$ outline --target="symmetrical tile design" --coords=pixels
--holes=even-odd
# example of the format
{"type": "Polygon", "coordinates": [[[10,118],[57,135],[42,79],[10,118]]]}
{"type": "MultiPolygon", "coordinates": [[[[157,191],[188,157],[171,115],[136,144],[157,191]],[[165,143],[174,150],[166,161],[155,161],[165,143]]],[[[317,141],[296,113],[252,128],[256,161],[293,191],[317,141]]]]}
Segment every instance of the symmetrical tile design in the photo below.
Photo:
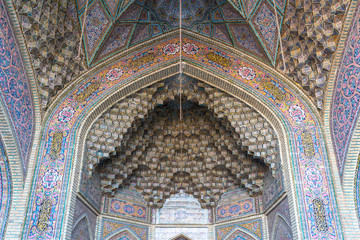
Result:
{"type": "MultiPolygon", "coordinates": [[[[250,156],[262,159],[269,167],[279,165],[274,163],[278,157],[276,135],[265,119],[248,106],[230,96],[211,87],[190,78],[184,80],[184,86],[187,90],[186,97],[189,101],[184,101],[184,122],[178,122],[179,103],[175,100],[178,96],[179,88],[177,82],[178,75],[170,79],[140,91],[136,94],[118,103],[103,114],[93,125],[87,139],[88,166],[90,171],[100,164],[99,170],[102,181],[102,188],[103,192],[112,194],[119,186],[126,184],[134,185],[144,196],[150,206],[161,207],[165,199],[169,197],[170,193],[176,193],[180,185],[188,191],[193,191],[203,207],[213,207],[222,194],[230,188],[237,186],[245,186],[253,195],[262,194],[263,180],[267,167],[256,160],[252,160],[250,156]],[[180,138],[185,134],[184,143],[180,146],[180,138]],[[205,194],[200,190],[206,188],[210,190],[205,194]],[[138,120],[138,115],[147,117],[138,120]],[[183,134],[179,129],[179,125],[184,129],[183,134]],[[207,143],[201,139],[207,136],[207,143]],[[224,119],[220,124],[218,118],[224,119]],[[140,169],[138,166],[148,166],[140,169]],[[201,149],[208,149],[204,153],[201,149]],[[161,175],[156,173],[163,171],[161,175]]],[[[250,202],[232,206],[241,208],[236,214],[252,212],[255,206],[250,202]]],[[[222,218],[229,217],[225,206],[221,209],[227,212],[222,218]]],[[[278,170],[272,169],[273,173],[278,170]]]]}
{"type": "MultiPolygon", "coordinates": [[[[304,213],[300,215],[301,235],[305,238],[319,237],[328,238],[343,238],[338,215],[338,209],[335,201],[331,177],[328,172],[329,166],[321,128],[318,122],[317,117],[309,106],[307,100],[290,87],[284,81],[246,61],[243,57],[214,46],[208,42],[203,42],[184,36],[183,43],[194,47],[183,56],[185,61],[189,61],[201,67],[201,74],[211,73],[213,75],[226,76],[226,80],[216,79],[215,86],[221,83],[224,88],[235,95],[239,94],[234,86],[230,86],[229,82],[255,95],[257,99],[271,107],[276,115],[288,130],[289,137],[293,140],[289,146],[289,162],[292,169],[292,178],[287,180],[297,182],[293,186],[296,192],[298,201],[294,205],[298,211],[304,213]]],[[[116,91],[123,96],[128,93],[122,90],[123,86],[133,87],[133,91],[156,80],[140,79],[138,85],[128,84],[142,74],[148,74],[159,70],[163,77],[168,76],[178,70],[166,69],[167,73],[161,71],[179,58],[179,43],[177,38],[172,38],[157,42],[145,49],[113,62],[113,66],[108,66],[93,73],[73,87],[50,114],[43,126],[42,137],[44,143],[39,150],[38,166],[35,173],[35,179],[39,180],[34,183],[27,213],[28,218],[24,226],[25,231],[24,238],[34,239],[39,234],[36,230],[39,222],[47,224],[38,230],[44,230],[51,238],[57,238],[62,221],[61,214],[65,206],[65,191],[70,181],[70,164],[73,159],[72,147],[76,145],[75,141],[79,122],[84,120],[84,116],[94,109],[100,99],[105,99],[116,91]],[[65,145],[60,147],[59,158],[55,161],[51,160],[50,149],[52,145],[53,137],[55,132],[63,132],[65,145]],[[58,177],[51,182],[41,180],[50,172],[58,171],[58,177]]],[[[199,69],[195,71],[191,64],[186,64],[185,72],[190,70],[194,74],[200,74],[199,69]]]]}
{"type": "MultiPolygon", "coordinates": [[[[276,22],[276,16],[273,8],[267,1],[263,1],[254,14],[251,20],[253,26],[262,40],[262,43],[266,45],[267,50],[270,54],[272,61],[276,60],[277,47],[278,39],[278,30],[276,22]]],[[[282,16],[278,13],[278,18],[279,24],[281,27],[281,22],[282,16]]]]}

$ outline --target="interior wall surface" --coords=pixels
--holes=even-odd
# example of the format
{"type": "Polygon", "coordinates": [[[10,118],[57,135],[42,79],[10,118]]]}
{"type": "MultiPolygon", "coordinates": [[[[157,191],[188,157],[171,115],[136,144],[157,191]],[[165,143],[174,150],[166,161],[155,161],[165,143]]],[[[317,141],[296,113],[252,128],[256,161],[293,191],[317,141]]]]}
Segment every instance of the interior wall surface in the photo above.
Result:
{"type": "MultiPolygon", "coordinates": [[[[315,238],[342,239],[343,235],[333,185],[322,131],[316,109],[308,98],[296,88],[292,87],[285,78],[261,63],[255,63],[237,51],[227,50],[219,43],[208,42],[196,36],[189,35],[183,39],[184,48],[185,73],[217,87],[235,96],[256,109],[274,123],[274,128],[280,132],[282,156],[286,182],[289,193],[290,209],[295,238],[315,238]],[[213,55],[218,57],[208,57],[213,55]]],[[[45,117],[35,176],[36,182],[33,187],[23,234],[23,238],[30,239],[45,236],[50,239],[60,239],[71,233],[71,224],[75,201],[75,193],[80,181],[79,176],[83,151],[81,138],[97,116],[109,106],[124,97],[148,85],[178,72],[179,47],[178,36],[165,35],[166,39],[158,39],[138,48],[126,56],[122,56],[117,60],[113,59],[91,70],[68,87],[56,100],[45,117]],[[44,221],[45,226],[39,230],[38,225],[40,220],[44,221]],[[50,173],[53,177],[51,181],[43,181],[50,173]],[[51,204],[51,211],[44,211],[44,206],[51,204]],[[154,58],[147,58],[147,54],[153,54],[154,58]],[[129,64],[134,61],[138,64],[129,64]],[[94,84],[98,87],[90,87],[94,84]]]]}

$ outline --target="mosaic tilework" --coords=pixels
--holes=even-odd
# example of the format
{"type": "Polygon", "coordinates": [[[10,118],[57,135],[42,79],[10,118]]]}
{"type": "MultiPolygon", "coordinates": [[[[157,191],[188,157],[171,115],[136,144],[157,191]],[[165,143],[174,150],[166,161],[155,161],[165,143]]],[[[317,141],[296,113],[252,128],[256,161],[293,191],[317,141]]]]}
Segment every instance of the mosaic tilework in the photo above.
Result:
{"type": "Polygon", "coordinates": [[[90,210],[88,206],[83,203],[78,197],[76,200],[73,218],[72,240],[73,239],[94,239],[95,233],[97,216],[94,212],[90,210]],[[90,238],[84,238],[84,236],[93,236],[90,238]]]}
{"type": "Polygon", "coordinates": [[[109,240],[137,240],[137,239],[134,235],[130,232],[126,230],[123,231],[109,238],[109,240]]]}
{"type": "Polygon", "coordinates": [[[355,126],[359,117],[360,103],[360,83],[358,80],[360,76],[360,62],[358,58],[359,50],[360,47],[358,43],[360,40],[360,35],[356,33],[360,32],[360,7],[356,11],[350,31],[350,33],[345,44],[343,56],[337,74],[334,85],[330,114],[330,126],[334,150],[335,152],[340,175],[342,176],[349,145],[350,143],[355,126]]]}
{"type": "MultiPolygon", "coordinates": [[[[129,46],[133,46],[151,38],[179,27],[179,3],[176,1],[160,1],[156,2],[150,1],[120,1],[120,8],[117,0],[97,0],[90,4],[86,29],[87,55],[88,65],[92,66],[106,59],[114,53],[117,53],[129,46]],[[110,29],[112,36],[108,36],[108,26],[110,29]],[[109,13],[110,18],[105,14],[106,8],[109,13]],[[129,6],[121,10],[124,4],[129,6]]],[[[268,57],[265,51],[268,51],[264,44],[265,52],[259,41],[257,35],[249,28],[250,14],[247,16],[243,14],[236,9],[229,3],[225,1],[203,0],[182,1],[182,14],[183,28],[189,30],[196,32],[230,45],[234,45],[264,61],[268,61],[268,57]],[[232,31],[229,30],[229,24],[241,27],[233,27],[232,31]],[[246,33],[241,31],[246,29],[246,33]]],[[[248,11],[254,11],[259,2],[265,2],[267,1],[253,1],[245,2],[248,7],[248,11]]],[[[78,1],[79,16],[83,17],[82,1],[78,1]]],[[[265,33],[260,32],[264,39],[268,39],[269,31],[265,33]]],[[[71,15],[75,15],[73,9],[71,7],[71,15]]],[[[269,11],[264,14],[273,14],[269,11]]],[[[261,30],[267,29],[262,26],[261,30]]]]}
{"type": "MultiPolygon", "coordinates": [[[[301,97],[284,83],[239,57],[216,48],[210,44],[196,41],[188,37],[184,37],[184,44],[190,43],[199,48],[196,54],[188,54],[184,56],[185,61],[194,62],[216,74],[226,75],[227,80],[255,94],[276,111],[288,128],[293,140],[291,145],[292,157],[291,162],[293,169],[294,179],[298,184],[294,186],[297,192],[297,196],[300,204],[296,205],[302,213],[299,220],[304,238],[323,237],[330,239],[342,238],[341,228],[337,216],[337,206],[334,201],[330,175],[326,151],[324,147],[324,143],[321,139],[322,131],[312,111],[301,97]],[[225,67],[208,60],[206,54],[213,51],[222,51],[224,57],[232,63],[231,67],[225,67]],[[320,208],[315,212],[312,206],[313,200],[319,198],[323,199],[323,206],[325,210],[325,218],[321,218],[317,214],[321,213],[320,208]],[[329,226],[328,231],[324,232],[317,231],[315,218],[320,219],[329,226]],[[301,137],[305,130],[311,136],[309,141],[303,141],[301,137]],[[310,148],[309,142],[314,144],[310,148]]],[[[69,93],[49,116],[44,128],[42,137],[43,143],[40,148],[38,166],[35,178],[42,179],[45,173],[51,168],[56,168],[61,178],[57,179],[55,185],[46,191],[48,198],[60,200],[53,203],[52,218],[46,222],[54,230],[45,233],[54,238],[60,230],[59,226],[62,221],[62,216],[58,213],[63,212],[65,192],[61,190],[67,186],[69,179],[68,171],[72,155],[68,146],[61,147],[62,157],[54,165],[50,165],[49,149],[44,146],[51,144],[52,139],[51,135],[55,130],[67,132],[66,141],[69,145],[73,144],[75,131],[74,127],[90,107],[99,97],[103,97],[110,92],[129,82],[140,73],[144,73],[148,71],[153,71],[154,67],[160,68],[179,57],[177,50],[177,39],[170,39],[166,41],[160,41],[142,52],[151,51],[158,53],[150,62],[142,62],[141,67],[127,68],[134,56],[122,59],[84,80],[69,93]],[[95,80],[99,81],[100,85],[94,94],[90,94],[85,100],[80,103],[75,100],[81,86],[95,80]]],[[[40,217],[47,217],[47,212],[41,212],[41,204],[45,199],[45,190],[41,181],[37,181],[33,186],[32,192],[37,194],[33,194],[29,204],[28,218],[25,227],[25,237],[31,239],[35,238],[39,234],[36,227],[40,217]]]]}
{"type": "Polygon", "coordinates": [[[96,47],[100,44],[101,40],[101,39],[108,29],[110,25],[110,20],[108,16],[107,15],[106,11],[99,2],[96,2],[90,6],[88,11],[87,14],[85,26],[86,46],[86,50],[88,54],[88,57],[92,58],[96,47]]]}
{"type": "MultiPolygon", "coordinates": [[[[260,36],[262,40],[263,44],[265,44],[267,49],[270,54],[273,61],[276,59],[276,51],[278,40],[278,31],[276,23],[276,19],[273,7],[270,6],[267,1],[263,1],[257,10],[254,14],[251,20],[252,23],[257,32],[260,36]]],[[[278,14],[278,18],[281,23],[281,16],[282,15],[278,14]]]]}
{"type": "Polygon", "coordinates": [[[354,185],[355,185],[354,191],[355,197],[355,204],[358,218],[359,226],[360,224],[360,154],[359,157],[356,170],[355,181],[354,185]]]}
{"type": "Polygon", "coordinates": [[[81,184],[80,185],[79,191],[92,206],[99,211],[101,207],[102,197],[100,185],[100,178],[99,174],[95,171],[90,177],[86,170],[86,166],[84,166],[82,172],[81,184]]]}
{"type": "Polygon", "coordinates": [[[265,57],[264,53],[259,45],[257,38],[255,38],[254,34],[249,26],[245,24],[241,25],[230,24],[229,26],[232,34],[235,40],[234,40],[238,47],[245,50],[245,51],[249,51],[261,58],[261,57],[265,57]]]}
{"type": "Polygon", "coordinates": [[[254,10],[256,5],[258,2],[258,0],[242,0],[247,16],[250,16],[253,11],[254,10]]]}
{"type": "Polygon", "coordinates": [[[149,231],[148,227],[140,225],[127,223],[126,222],[118,221],[107,219],[103,219],[102,222],[101,228],[101,232],[100,237],[101,235],[102,239],[109,237],[118,232],[122,232],[125,230],[129,231],[130,233],[134,235],[141,240],[148,240],[148,231],[149,231]]]}
{"type": "Polygon", "coordinates": [[[22,170],[25,178],[27,172],[28,160],[32,144],[34,129],[34,109],[31,90],[29,81],[26,75],[26,71],[23,64],[21,54],[12,29],[10,20],[3,0],[0,0],[0,94],[3,101],[11,123],[20,154],[20,158],[22,163],[22,170]]]}
{"type": "Polygon", "coordinates": [[[108,213],[114,215],[131,218],[139,220],[146,221],[147,220],[148,210],[146,206],[134,203],[120,199],[114,198],[109,198],[111,199],[107,199],[105,210],[108,213]]]}
{"type": "Polygon", "coordinates": [[[291,221],[290,216],[289,206],[287,198],[285,198],[282,202],[277,205],[267,216],[268,226],[270,237],[271,240],[284,239],[292,239],[291,221]]]}
{"type": "Polygon", "coordinates": [[[253,198],[248,198],[250,199],[245,199],[232,203],[220,206],[216,208],[216,216],[217,220],[231,219],[231,218],[250,215],[256,213],[255,202],[253,198]]]}
{"type": "Polygon", "coordinates": [[[226,240],[255,240],[255,238],[247,234],[240,230],[238,230],[236,231],[227,238],[226,240]]]}
{"type": "Polygon", "coordinates": [[[129,24],[130,25],[119,25],[114,27],[110,35],[108,40],[104,43],[104,45],[99,53],[99,58],[103,58],[120,49],[124,48],[130,36],[133,27],[129,24]]]}
{"type": "Polygon", "coordinates": [[[79,221],[73,229],[72,232],[71,236],[71,240],[88,240],[92,239],[90,232],[90,228],[87,222],[87,219],[84,217],[79,221]]]}
{"type": "Polygon", "coordinates": [[[215,227],[216,239],[219,240],[224,240],[233,235],[233,231],[238,229],[242,230],[243,229],[248,231],[262,239],[263,234],[262,229],[262,223],[261,219],[255,219],[257,220],[252,220],[235,223],[227,225],[223,225],[215,227]]]}
{"type": "MultiPolygon", "coordinates": [[[[5,229],[10,208],[12,191],[11,190],[11,175],[8,163],[8,160],[5,152],[5,148],[3,144],[1,137],[0,140],[0,239],[3,239],[5,233],[5,229]]],[[[1,1],[0,4],[1,6],[1,1]]]]}
{"type": "MultiPolygon", "coordinates": [[[[183,3],[182,14],[184,27],[189,27],[193,25],[193,23],[202,20],[207,12],[209,11],[212,6],[212,1],[208,0],[184,0],[183,3]]],[[[156,11],[159,13],[159,17],[161,21],[168,22],[171,28],[175,28],[179,26],[179,1],[159,1],[156,7],[156,11]]]]}
{"type": "MultiPolygon", "coordinates": [[[[269,173],[266,174],[264,180],[264,189],[262,197],[263,206],[265,210],[272,205],[284,191],[283,179],[281,171],[277,171],[274,175],[274,176],[269,173]]],[[[279,170],[279,167],[275,168],[279,170]]]]}

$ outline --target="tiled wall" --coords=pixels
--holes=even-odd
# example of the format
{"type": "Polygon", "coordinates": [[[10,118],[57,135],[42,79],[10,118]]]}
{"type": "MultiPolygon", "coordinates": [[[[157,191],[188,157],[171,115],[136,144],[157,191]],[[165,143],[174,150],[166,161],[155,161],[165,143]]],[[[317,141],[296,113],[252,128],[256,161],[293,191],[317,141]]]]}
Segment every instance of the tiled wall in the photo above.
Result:
{"type": "Polygon", "coordinates": [[[288,199],[286,198],[280,202],[267,216],[268,226],[268,230],[270,238],[272,240],[284,239],[285,240],[289,239],[293,239],[292,231],[291,227],[291,223],[289,207],[288,199]]]}
{"type": "Polygon", "coordinates": [[[19,47],[13,31],[4,0],[0,0],[0,96],[10,120],[13,130],[14,136],[16,140],[20,154],[20,158],[22,161],[22,167],[24,178],[27,172],[29,156],[31,150],[34,131],[35,120],[34,115],[34,107],[30,84],[28,79],[19,47]]]}
{"type": "Polygon", "coordinates": [[[87,239],[89,240],[94,239],[95,235],[96,224],[97,216],[91,209],[78,198],[77,197],[76,202],[75,209],[73,217],[73,227],[71,237],[74,240],[87,239]]]}

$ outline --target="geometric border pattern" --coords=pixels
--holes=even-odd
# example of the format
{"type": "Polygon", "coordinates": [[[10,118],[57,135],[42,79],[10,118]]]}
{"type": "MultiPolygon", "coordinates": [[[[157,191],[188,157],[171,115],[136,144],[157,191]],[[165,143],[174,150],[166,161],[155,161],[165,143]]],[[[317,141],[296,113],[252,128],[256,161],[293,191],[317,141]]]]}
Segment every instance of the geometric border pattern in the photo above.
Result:
{"type": "Polygon", "coordinates": [[[252,220],[236,223],[225,225],[215,227],[216,238],[215,239],[219,240],[226,239],[232,234],[233,230],[238,228],[247,230],[261,239],[263,238],[262,220],[260,219],[255,219],[257,220],[252,220]]]}

